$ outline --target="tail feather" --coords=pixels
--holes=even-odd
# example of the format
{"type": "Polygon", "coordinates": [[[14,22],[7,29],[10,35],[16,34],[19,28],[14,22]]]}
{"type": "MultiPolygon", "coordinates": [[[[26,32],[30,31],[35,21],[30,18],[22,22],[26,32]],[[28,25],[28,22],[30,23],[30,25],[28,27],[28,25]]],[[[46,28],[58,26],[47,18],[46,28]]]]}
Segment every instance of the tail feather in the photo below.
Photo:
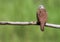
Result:
{"type": "Polygon", "coordinates": [[[46,24],[42,23],[41,22],[40,27],[41,31],[44,31],[44,25],[46,24]]]}
{"type": "Polygon", "coordinates": [[[44,31],[44,26],[40,26],[41,31],[44,31]]]}

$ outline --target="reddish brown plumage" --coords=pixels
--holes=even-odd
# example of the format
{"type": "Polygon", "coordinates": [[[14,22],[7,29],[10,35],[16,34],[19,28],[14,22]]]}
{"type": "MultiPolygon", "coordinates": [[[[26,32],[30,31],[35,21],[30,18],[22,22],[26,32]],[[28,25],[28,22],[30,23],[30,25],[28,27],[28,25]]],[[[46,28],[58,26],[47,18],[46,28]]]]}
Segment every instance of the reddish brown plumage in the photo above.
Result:
{"type": "Polygon", "coordinates": [[[41,32],[42,31],[44,31],[44,26],[46,23],[47,17],[47,13],[44,7],[42,6],[41,5],[38,9],[37,13],[37,17],[38,21],[37,21],[40,25],[41,32]]]}

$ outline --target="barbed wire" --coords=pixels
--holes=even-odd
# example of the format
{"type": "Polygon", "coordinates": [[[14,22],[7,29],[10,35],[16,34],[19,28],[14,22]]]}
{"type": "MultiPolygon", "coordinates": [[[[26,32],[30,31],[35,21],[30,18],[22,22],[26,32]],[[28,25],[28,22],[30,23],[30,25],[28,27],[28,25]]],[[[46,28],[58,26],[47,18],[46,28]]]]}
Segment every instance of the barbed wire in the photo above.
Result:
{"type": "MultiPolygon", "coordinates": [[[[26,22],[17,22],[5,21],[0,21],[0,25],[38,25],[36,21],[26,22]]],[[[47,23],[44,25],[48,27],[60,28],[60,25],[47,23]]]]}

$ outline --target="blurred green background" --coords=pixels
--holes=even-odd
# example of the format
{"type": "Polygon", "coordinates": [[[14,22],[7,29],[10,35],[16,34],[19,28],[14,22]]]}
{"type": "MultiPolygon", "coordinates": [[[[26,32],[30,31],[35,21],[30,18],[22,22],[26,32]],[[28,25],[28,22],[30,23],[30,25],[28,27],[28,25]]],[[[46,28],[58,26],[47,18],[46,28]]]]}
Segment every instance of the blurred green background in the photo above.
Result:
{"type": "MultiPolygon", "coordinates": [[[[43,32],[41,32],[40,27],[35,25],[28,25],[24,26],[12,25],[0,25],[0,42],[60,42],[60,29],[55,29],[51,27],[45,27],[45,31],[43,32]]],[[[38,7],[41,3],[40,4],[40,0],[0,0],[0,21],[36,21],[36,12],[38,7]]],[[[49,23],[60,24],[60,0],[43,0],[43,4],[45,7],[48,13],[48,18],[47,22],[49,23]]]]}

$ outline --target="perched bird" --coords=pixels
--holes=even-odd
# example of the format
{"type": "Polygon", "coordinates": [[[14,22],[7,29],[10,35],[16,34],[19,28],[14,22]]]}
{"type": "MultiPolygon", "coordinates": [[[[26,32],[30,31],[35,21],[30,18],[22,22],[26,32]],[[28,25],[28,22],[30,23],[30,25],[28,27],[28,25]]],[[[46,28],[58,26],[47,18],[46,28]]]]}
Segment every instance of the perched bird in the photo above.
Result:
{"type": "Polygon", "coordinates": [[[46,10],[43,5],[40,5],[37,12],[37,22],[40,26],[41,31],[44,31],[44,26],[46,23],[47,18],[47,14],[46,10]]]}

